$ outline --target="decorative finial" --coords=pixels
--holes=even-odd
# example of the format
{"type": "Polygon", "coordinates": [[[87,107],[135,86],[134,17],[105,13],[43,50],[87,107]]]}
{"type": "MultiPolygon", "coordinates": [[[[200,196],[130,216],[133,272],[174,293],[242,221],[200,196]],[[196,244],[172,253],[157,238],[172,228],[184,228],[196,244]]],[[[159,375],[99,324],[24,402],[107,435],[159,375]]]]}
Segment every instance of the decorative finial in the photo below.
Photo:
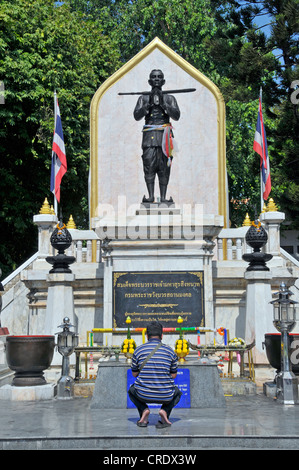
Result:
{"type": "Polygon", "coordinates": [[[268,212],[267,211],[267,207],[265,203],[264,202],[263,208],[261,212],[262,213],[268,212]]]}
{"type": "Polygon", "coordinates": [[[52,215],[56,215],[55,212],[53,205],[52,204],[50,210],[52,215]]]}
{"type": "Polygon", "coordinates": [[[242,226],[251,226],[251,221],[248,213],[247,212],[244,220],[242,226]]]}
{"type": "Polygon", "coordinates": [[[39,212],[41,214],[51,214],[51,209],[49,204],[47,198],[45,198],[44,202],[39,212]]]}
{"type": "Polygon", "coordinates": [[[73,219],[73,217],[74,216],[70,215],[69,220],[67,224],[67,229],[76,229],[76,225],[73,219]]]}
{"type": "Polygon", "coordinates": [[[267,212],[277,212],[278,210],[278,209],[272,198],[271,197],[267,206],[267,212]]]}

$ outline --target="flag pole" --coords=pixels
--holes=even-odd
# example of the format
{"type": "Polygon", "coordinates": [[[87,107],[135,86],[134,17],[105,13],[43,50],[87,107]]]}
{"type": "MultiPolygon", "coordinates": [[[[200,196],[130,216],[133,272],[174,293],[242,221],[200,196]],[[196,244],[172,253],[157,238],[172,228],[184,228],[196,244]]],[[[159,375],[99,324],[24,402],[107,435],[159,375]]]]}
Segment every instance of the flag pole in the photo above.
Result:
{"type": "MultiPolygon", "coordinates": [[[[260,192],[261,208],[261,213],[263,210],[264,203],[263,196],[263,186],[262,175],[262,171],[260,167],[260,192]]],[[[260,97],[261,107],[262,105],[262,86],[260,86],[260,94],[259,99],[260,97]]]]}
{"type": "Polygon", "coordinates": [[[260,180],[261,194],[260,192],[261,212],[264,206],[264,200],[267,200],[271,190],[270,163],[268,154],[266,134],[263,117],[262,108],[262,87],[260,87],[259,104],[257,123],[254,137],[253,150],[260,155],[260,180]]]}
{"type": "MultiPolygon", "coordinates": [[[[54,133],[56,128],[57,110],[57,94],[55,89],[54,92],[54,133]]],[[[55,192],[54,190],[54,211],[56,216],[58,217],[58,204],[55,192]]]]}

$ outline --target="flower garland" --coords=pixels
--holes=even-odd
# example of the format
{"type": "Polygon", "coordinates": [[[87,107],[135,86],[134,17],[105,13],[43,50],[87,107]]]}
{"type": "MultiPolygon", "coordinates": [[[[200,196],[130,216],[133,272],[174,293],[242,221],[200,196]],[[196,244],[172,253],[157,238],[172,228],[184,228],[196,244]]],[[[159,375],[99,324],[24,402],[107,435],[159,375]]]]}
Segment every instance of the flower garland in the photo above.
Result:
{"type": "MultiPolygon", "coordinates": [[[[179,338],[175,343],[175,352],[180,358],[180,355],[188,355],[189,353],[189,345],[187,340],[183,338],[183,332],[181,328],[180,327],[179,338]]],[[[183,323],[183,320],[181,316],[179,316],[177,320],[178,325],[179,324],[183,323]]]]}
{"type": "Polygon", "coordinates": [[[66,226],[63,222],[63,226],[61,227],[59,226],[59,222],[56,227],[57,227],[58,231],[58,234],[61,235],[62,231],[63,230],[67,227],[66,226]]]}
{"type": "Polygon", "coordinates": [[[127,326],[128,324],[127,337],[123,342],[121,347],[122,353],[127,354],[133,354],[137,346],[135,341],[131,338],[130,326],[131,322],[131,318],[128,316],[126,320],[127,326]]]}
{"type": "Polygon", "coordinates": [[[257,229],[258,233],[260,231],[261,223],[258,219],[258,223],[256,225],[255,221],[252,221],[252,226],[253,226],[257,229]]]}
{"type": "Polygon", "coordinates": [[[244,339],[235,337],[231,340],[230,340],[228,344],[232,346],[245,346],[246,343],[245,343],[244,339]]]}

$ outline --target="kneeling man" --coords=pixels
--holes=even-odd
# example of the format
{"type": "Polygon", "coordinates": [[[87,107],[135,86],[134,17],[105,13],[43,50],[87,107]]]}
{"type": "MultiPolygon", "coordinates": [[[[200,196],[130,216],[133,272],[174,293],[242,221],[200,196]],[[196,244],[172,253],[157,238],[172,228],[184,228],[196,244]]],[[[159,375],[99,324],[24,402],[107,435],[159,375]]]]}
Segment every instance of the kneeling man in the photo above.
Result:
{"type": "Polygon", "coordinates": [[[141,419],[136,424],[141,427],[146,427],[148,423],[148,417],[150,412],[147,403],[162,403],[159,413],[160,419],[155,427],[161,428],[170,426],[169,416],[173,408],[179,401],[182,393],[174,383],[174,379],[177,374],[177,356],[171,347],[162,343],[163,329],[162,325],[158,322],[151,322],[147,328],[147,334],[148,342],[136,348],[133,355],[131,368],[133,377],[136,377],[136,381],[130,388],[128,393],[131,400],[137,408],[141,419]]]}

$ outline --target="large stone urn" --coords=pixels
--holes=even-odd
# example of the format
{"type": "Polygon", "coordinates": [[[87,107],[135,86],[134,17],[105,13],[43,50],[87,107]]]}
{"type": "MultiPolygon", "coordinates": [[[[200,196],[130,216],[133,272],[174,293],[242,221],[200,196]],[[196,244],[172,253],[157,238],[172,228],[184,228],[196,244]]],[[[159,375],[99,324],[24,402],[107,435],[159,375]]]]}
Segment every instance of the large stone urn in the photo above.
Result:
{"type": "Polygon", "coordinates": [[[65,254],[65,250],[66,250],[70,247],[72,243],[72,239],[71,235],[66,226],[61,220],[57,225],[52,234],[50,240],[52,247],[59,251],[56,256],[49,256],[45,258],[48,263],[53,265],[53,268],[48,272],[53,273],[70,273],[72,272],[69,265],[75,262],[76,258],[73,256],[69,256],[65,254]]]}
{"type": "MultiPolygon", "coordinates": [[[[269,333],[265,335],[265,340],[263,344],[266,350],[267,358],[271,366],[277,370],[277,373],[281,371],[281,333],[269,333]]],[[[295,342],[293,346],[294,341],[299,341],[299,334],[293,333],[289,333],[289,346],[290,352],[295,349],[295,342]]],[[[292,371],[295,375],[299,376],[299,364],[292,364],[292,371]]]]}
{"type": "Polygon", "coordinates": [[[261,248],[265,246],[267,242],[268,238],[267,233],[261,224],[260,220],[255,220],[247,232],[245,238],[248,245],[253,248],[253,253],[247,253],[242,256],[243,260],[249,262],[249,266],[248,266],[246,271],[269,271],[269,269],[266,265],[266,262],[270,261],[274,256],[271,254],[262,252],[261,248]]]}
{"type": "Polygon", "coordinates": [[[8,336],[6,342],[6,356],[8,367],[15,372],[15,373],[12,383],[13,386],[34,386],[47,384],[43,372],[50,367],[54,352],[55,344],[55,336],[42,336],[8,336]]]}

